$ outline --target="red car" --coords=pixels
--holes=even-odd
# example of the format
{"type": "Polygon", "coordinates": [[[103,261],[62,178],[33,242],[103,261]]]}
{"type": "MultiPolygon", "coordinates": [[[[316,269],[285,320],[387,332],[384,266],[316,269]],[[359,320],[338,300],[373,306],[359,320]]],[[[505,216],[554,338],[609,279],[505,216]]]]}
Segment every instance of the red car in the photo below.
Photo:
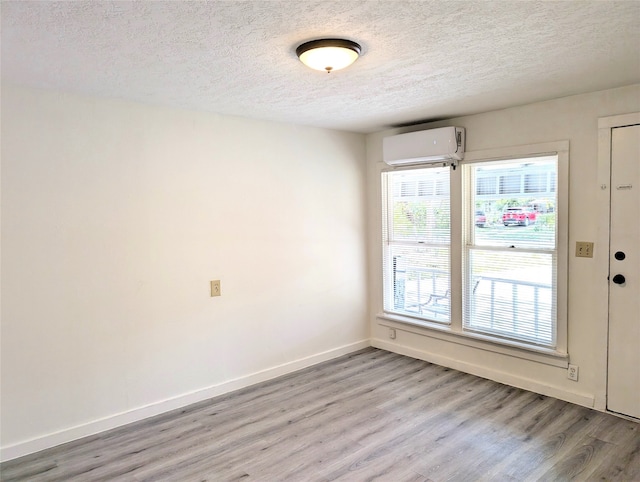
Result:
{"type": "Polygon", "coordinates": [[[508,207],[504,212],[502,218],[503,224],[506,226],[513,225],[517,225],[528,226],[535,223],[536,219],[536,212],[527,208],[523,207],[508,207]]]}

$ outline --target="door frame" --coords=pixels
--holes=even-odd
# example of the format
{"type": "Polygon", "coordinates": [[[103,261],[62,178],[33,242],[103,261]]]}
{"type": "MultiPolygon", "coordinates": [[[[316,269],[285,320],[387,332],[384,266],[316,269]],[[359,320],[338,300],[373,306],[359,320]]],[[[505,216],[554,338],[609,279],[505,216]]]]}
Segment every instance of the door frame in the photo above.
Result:
{"type": "Polygon", "coordinates": [[[597,358],[601,361],[597,365],[603,367],[602,372],[596,377],[598,381],[595,392],[594,408],[603,411],[607,411],[608,346],[609,320],[609,293],[610,229],[611,190],[610,192],[611,171],[612,129],[618,127],[632,126],[640,123],[640,112],[598,118],[598,147],[597,188],[598,221],[596,243],[594,250],[597,277],[596,284],[596,296],[600,299],[607,301],[599,305],[597,316],[600,321],[597,335],[598,345],[596,350],[597,358]]]}

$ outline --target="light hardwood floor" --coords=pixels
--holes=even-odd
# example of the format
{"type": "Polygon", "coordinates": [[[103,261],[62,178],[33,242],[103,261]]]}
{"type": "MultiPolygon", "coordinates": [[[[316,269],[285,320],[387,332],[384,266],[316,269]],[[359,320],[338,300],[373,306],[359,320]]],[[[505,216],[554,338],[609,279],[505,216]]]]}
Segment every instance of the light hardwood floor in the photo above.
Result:
{"type": "Polygon", "coordinates": [[[4,463],[0,468],[1,480],[56,481],[223,481],[240,480],[273,481],[491,481],[640,480],[640,431],[637,423],[414,359],[370,348],[264,383],[147,420],[4,463]]]}

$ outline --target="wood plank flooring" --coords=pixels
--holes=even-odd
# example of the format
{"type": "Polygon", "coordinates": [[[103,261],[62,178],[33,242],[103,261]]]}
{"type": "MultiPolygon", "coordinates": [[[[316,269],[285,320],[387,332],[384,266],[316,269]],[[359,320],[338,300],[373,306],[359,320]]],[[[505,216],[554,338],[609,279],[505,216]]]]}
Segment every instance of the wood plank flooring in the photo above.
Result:
{"type": "Polygon", "coordinates": [[[256,481],[591,481],[640,481],[640,427],[637,423],[407,357],[370,348],[280,378],[143,421],[1,464],[1,481],[256,481]]]}

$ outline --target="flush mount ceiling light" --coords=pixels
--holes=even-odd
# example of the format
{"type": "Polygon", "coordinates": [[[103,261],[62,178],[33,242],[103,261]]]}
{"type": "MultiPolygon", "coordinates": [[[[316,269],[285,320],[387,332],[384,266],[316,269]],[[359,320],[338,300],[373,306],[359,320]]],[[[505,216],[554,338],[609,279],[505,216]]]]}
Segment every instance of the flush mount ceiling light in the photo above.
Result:
{"type": "Polygon", "coordinates": [[[302,63],[315,70],[325,71],[329,73],[346,67],[352,64],[357,59],[361,52],[361,46],[353,41],[342,39],[320,39],[307,42],[302,44],[296,49],[296,53],[302,63]]]}

